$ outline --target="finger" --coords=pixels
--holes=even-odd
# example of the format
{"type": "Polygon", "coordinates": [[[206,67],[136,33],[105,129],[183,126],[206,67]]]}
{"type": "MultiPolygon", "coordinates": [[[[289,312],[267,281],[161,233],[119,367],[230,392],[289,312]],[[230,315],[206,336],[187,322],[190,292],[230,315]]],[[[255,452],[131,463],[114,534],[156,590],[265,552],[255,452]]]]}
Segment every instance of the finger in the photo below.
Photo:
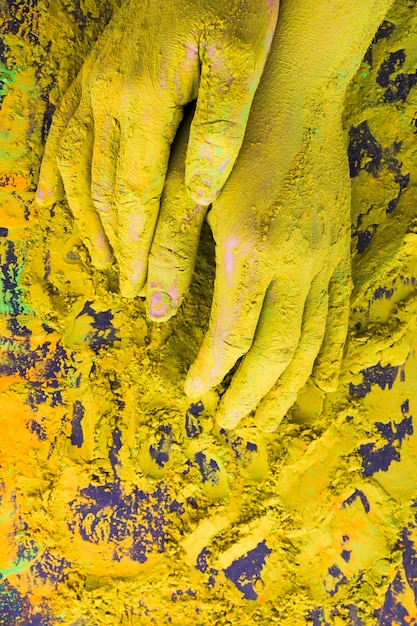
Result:
{"type": "Polygon", "coordinates": [[[323,278],[319,275],[313,282],[305,304],[300,338],[297,348],[291,361],[269,393],[262,400],[255,414],[255,421],[260,430],[266,432],[272,432],[276,430],[288,410],[294,403],[300,390],[307,381],[312,371],[314,363],[323,341],[328,311],[328,292],[326,282],[323,289],[323,278]]]}
{"type": "Polygon", "coordinates": [[[192,115],[190,115],[180,129],[172,147],[167,176],[161,201],[161,207],[148,261],[147,293],[148,315],[154,321],[165,321],[174,315],[180,305],[181,301],[191,282],[199,241],[202,224],[208,208],[195,203],[189,196],[184,183],[185,165],[185,157],[192,115]]]}
{"type": "Polygon", "coordinates": [[[57,158],[58,151],[64,134],[70,121],[78,108],[81,98],[81,72],[73,82],[64,96],[61,103],[54,115],[51,127],[49,131],[46,143],[41,165],[36,198],[37,203],[42,206],[50,206],[61,199],[64,193],[63,183],[58,169],[57,158]]]}
{"type": "Polygon", "coordinates": [[[219,193],[230,173],[241,146],[252,101],[265,63],[278,13],[278,2],[271,2],[268,14],[259,9],[256,17],[249,9],[237,19],[227,36],[231,38],[231,45],[225,45],[225,33],[218,34],[218,39],[207,42],[202,58],[201,78],[197,101],[196,112],[192,125],[186,163],[186,185],[191,196],[196,203],[208,205],[213,202],[219,193]]]}
{"type": "Polygon", "coordinates": [[[324,392],[331,392],[337,390],[339,376],[347,333],[350,309],[350,298],[352,287],[350,257],[346,257],[335,270],[330,283],[329,292],[329,309],[323,342],[321,348],[314,365],[313,375],[316,383],[324,392]]]}
{"type": "Polygon", "coordinates": [[[161,117],[158,111],[154,112],[155,106],[146,107],[138,103],[135,113],[131,113],[130,119],[135,121],[135,125],[130,124],[128,110],[121,122],[120,148],[115,187],[115,203],[118,219],[118,233],[120,249],[119,261],[120,281],[120,292],[125,297],[136,297],[146,282],[148,257],[159,213],[160,201],[166,174],[169,156],[169,149],[182,115],[181,107],[166,107],[168,118],[161,117]]]}
{"type": "Polygon", "coordinates": [[[112,260],[112,252],[106,238],[104,230],[91,198],[91,165],[94,137],[91,110],[85,100],[80,105],[76,113],[69,123],[61,144],[57,157],[58,168],[64,184],[69,206],[72,212],[82,239],[87,248],[94,266],[100,268],[107,267],[112,260]]]}
{"type": "Polygon", "coordinates": [[[120,126],[118,120],[112,117],[108,117],[104,120],[94,114],[95,136],[92,163],[92,174],[91,193],[93,204],[98,214],[108,240],[117,259],[119,256],[118,228],[117,215],[114,204],[114,190],[120,138],[120,126]]]}
{"type": "Polygon", "coordinates": [[[291,361],[299,341],[303,314],[307,294],[304,281],[299,280],[297,285],[294,279],[283,277],[272,282],[267,292],[252,346],[246,355],[233,379],[229,388],[223,396],[216,418],[219,425],[229,429],[235,427],[241,419],[257,406],[259,402],[271,389],[291,361]]]}
{"type": "Polygon", "coordinates": [[[245,244],[236,238],[230,237],[223,250],[216,249],[217,267],[211,315],[208,329],[196,360],[190,368],[185,383],[185,392],[192,398],[198,397],[219,383],[240,357],[249,350],[254,336],[268,284],[265,278],[256,274],[253,260],[248,249],[252,248],[252,241],[245,244]],[[241,251],[239,256],[238,251],[239,246],[241,251]]]}

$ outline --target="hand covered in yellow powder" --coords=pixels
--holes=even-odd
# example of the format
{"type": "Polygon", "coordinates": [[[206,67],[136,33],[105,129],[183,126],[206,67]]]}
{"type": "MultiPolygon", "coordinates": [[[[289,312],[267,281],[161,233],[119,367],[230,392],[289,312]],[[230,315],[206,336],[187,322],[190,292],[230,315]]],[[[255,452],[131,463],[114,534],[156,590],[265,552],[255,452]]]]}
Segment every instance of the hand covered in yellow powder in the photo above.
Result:
{"type": "MultiPolygon", "coordinates": [[[[197,358],[187,376],[185,387],[188,396],[198,397],[219,383],[240,357],[244,357],[220,403],[216,419],[221,426],[233,429],[244,416],[258,406],[254,420],[262,430],[274,431],[311,373],[323,390],[333,390],[337,384],[348,322],[350,289],[350,181],[341,120],[345,90],[389,5],[391,0],[354,0],[350,3],[319,0],[312,12],[310,0],[282,0],[276,31],[263,76],[254,100],[243,145],[232,173],[207,217],[216,243],[216,276],[209,328],[197,358]]],[[[174,313],[190,281],[192,269],[189,259],[194,258],[205,209],[188,199],[183,179],[186,136],[176,145],[163,197],[162,208],[149,259],[148,284],[149,315],[154,319],[165,320],[174,313]]]]}
{"type": "Polygon", "coordinates": [[[190,196],[201,205],[208,205],[216,197],[230,173],[241,145],[250,107],[271,42],[278,11],[278,0],[156,0],[152,1],[126,0],[100,38],[55,115],[46,146],[41,169],[37,200],[42,205],[54,204],[65,193],[95,267],[104,267],[111,262],[113,253],[119,264],[121,294],[127,296],[138,295],[145,283],[148,255],[158,217],[161,194],[165,179],[171,143],[183,114],[183,105],[198,99],[186,159],[186,184],[190,196]]]}

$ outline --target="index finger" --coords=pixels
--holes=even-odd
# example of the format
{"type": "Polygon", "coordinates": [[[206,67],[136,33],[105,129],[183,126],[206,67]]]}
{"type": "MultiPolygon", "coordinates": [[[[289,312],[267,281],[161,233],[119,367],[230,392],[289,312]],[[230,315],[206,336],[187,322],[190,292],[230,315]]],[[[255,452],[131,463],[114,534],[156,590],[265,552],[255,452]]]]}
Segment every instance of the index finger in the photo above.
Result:
{"type": "Polygon", "coordinates": [[[216,249],[217,265],[211,316],[208,329],[197,358],[189,370],[185,383],[185,393],[191,397],[198,397],[213,387],[220,383],[239,358],[249,350],[256,330],[269,280],[261,276],[256,276],[252,270],[250,253],[245,252],[239,256],[237,250],[242,243],[230,236],[222,250],[216,249]]]}

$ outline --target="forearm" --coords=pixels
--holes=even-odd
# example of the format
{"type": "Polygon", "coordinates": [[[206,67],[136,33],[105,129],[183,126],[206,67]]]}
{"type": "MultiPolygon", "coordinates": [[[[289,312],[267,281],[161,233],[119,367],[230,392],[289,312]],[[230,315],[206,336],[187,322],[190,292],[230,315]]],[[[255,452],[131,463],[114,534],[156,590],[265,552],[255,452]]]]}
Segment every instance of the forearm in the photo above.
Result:
{"type": "Polygon", "coordinates": [[[282,0],[275,37],[268,61],[270,67],[269,76],[278,101],[294,102],[296,98],[302,100],[313,94],[324,90],[330,96],[343,98],[346,88],[358,67],[379,26],[394,0],[318,0],[282,0]]]}

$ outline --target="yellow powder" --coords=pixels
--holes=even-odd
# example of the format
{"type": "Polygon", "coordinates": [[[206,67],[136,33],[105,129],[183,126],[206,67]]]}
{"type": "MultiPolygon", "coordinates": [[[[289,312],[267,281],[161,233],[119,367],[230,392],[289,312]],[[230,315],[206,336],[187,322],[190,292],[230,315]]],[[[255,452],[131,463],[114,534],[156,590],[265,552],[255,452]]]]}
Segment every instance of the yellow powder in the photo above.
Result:
{"type": "Polygon", "coordinates": [[[192,417],[183,389],[184,377],[201,344],[208,321],[214,275],[214,244],[205,225],[191,291],[176,317],[161,326],[149,323],[141,299],[123,300],[115,288],[115,266],[106,273],[93,269],[65,200],[50,209],[38,209],[32,203],[42,151],[42,123],[65,91],[115,8],[116,2],[42,0],[2,11],[5,27],[2,77],[7,77],[0,119],[0,227],[9,229],[0,239],[2,283],[0,330],[1,352],[0,405],[1,492],[0,535],[0,622],[9,625],[7,609],[18,616],[42,614],[45,624],[100,626],[106,624],[251,625],[256,624],[374,624],[396,575],[403,589],[394,593],[405,612],[404,623],[416,623],[415,576],[402,554],[414,555],[407,541],[416,540],[415,518],[417,437],[414,419],[417,414],[416,304],[417,256],[416,188],[417,26],[416,2],[396,2],[348,92],[344,118],[352,172],[352,251],[354,284],[350,330],[340,385],[336,393],[324,395],[311,381],[302,391],[297,404],[273,435],[261,435],[249,422],[228,438],[214,426],[215,392],[202,399],[207,409],[194,404],[192,417]]]}

